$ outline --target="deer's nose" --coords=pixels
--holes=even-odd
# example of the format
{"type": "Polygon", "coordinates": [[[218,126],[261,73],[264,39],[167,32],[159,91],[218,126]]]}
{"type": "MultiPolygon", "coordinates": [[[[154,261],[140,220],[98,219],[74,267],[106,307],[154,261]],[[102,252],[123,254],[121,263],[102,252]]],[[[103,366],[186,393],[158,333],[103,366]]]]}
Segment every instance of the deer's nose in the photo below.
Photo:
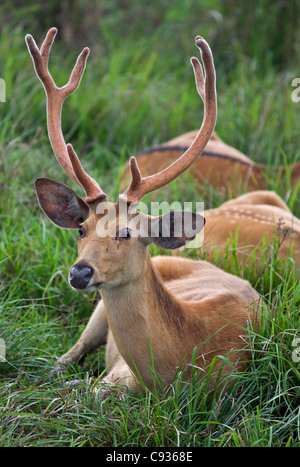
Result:
{"type": "Polygon", "coordinates": [[[94,271],[92,267],[86,263],[84,262],[78,262],[70,269],[69,276],[69,281],[72,287],[76,288],[77,289],[85,289],[89,285],[94,273],[94,271]]]}

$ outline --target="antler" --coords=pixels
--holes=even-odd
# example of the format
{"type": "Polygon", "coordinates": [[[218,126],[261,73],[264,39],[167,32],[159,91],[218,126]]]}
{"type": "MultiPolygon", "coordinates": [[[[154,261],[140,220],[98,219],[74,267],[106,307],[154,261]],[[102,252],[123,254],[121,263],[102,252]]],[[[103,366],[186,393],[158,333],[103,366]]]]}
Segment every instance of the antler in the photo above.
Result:
{"type": "Polygon", "coordinates": [[[124,193],[120,195],[120,199],[126,199],[128,203],[136,204],[148,193],[158,189],[168,184],[190,167],[196,159],[200,156],[211,136],[213,132],[217,115],[217,109],[215,79],[215,71],[211,49],[206,41],[201,36],[197,36],[195,40],[196,45],[200,50],[205,71],[205,78],[204,78],[201,64],[197,58],[191,58],[191,62],[193,66],[195,77],[197,90],[204,103],[204,116],[202,125],[194,141],[183,155],[171,165],[162,171],[151,176],[142,178],[135,156],[130,159],[131,183],[124,193]]]}
{"type": "Polygon", "coordinates": [[[66,97],[77,89],[80,83],[85,67],[89,51],[87,47],[83,49],[77,60],[68,82],[65,86],[57,87],[48,69],[48,61],[50,50],[57,32],[57,28],[51,28],[48,32],[42,45],[40,51],[38,48],[32,36],[27,34],[25,40],[33,61],[36,73],[43,85],[47,96],[47,119],[48,133],[53,150],[58,161],[64,170],[71,179],[86,192],[86,201],[91,202],[98,200],[102,200],[107,197],[96,181],[89,176],[83,169],[75,152],[71,145],[66,145],[62,132],[61,119],[61,115],[63,103],[66,97]]]}

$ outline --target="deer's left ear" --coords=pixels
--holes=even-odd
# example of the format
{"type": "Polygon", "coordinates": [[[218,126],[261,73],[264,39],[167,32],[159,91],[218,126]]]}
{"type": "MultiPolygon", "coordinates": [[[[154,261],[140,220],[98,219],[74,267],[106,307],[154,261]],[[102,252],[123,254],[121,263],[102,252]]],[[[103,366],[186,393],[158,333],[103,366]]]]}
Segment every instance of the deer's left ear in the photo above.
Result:
{"type": "Polygon", "coordinates": [[[36,180],[35,185],[36,191],[40,206],[43,211],[51,221],[60,227],[68,229],[75,229],[88,217],[89,211],[89,207],[72,189],[61,183],[45,178],[40,178],[36,180]]]}
{"type": "Polygon", "coordinates": [[[195,237],[203,228],[205,224],[205,218],[199,214],[187,211],[172,211],[159,217],[151,219],[149,235],[153,243],[164,249],[176,249],[183,246],[195,238],[195,237]]]}

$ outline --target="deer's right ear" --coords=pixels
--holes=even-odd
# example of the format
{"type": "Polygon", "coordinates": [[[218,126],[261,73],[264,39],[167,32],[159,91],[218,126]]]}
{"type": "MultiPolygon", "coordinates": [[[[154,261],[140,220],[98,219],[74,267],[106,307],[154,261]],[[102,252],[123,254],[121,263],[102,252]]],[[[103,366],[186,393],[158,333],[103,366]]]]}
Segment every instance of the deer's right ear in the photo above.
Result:
{"type": "Polygon", "coordinates": [[[75,229],[88,217],[89,211],[89,207],[72,189],[61,183],[45,178],[38,178],[35,183],[35,187],[39,203],[43,211],[52,222],[60,227],[68,229],[75,229]]]}

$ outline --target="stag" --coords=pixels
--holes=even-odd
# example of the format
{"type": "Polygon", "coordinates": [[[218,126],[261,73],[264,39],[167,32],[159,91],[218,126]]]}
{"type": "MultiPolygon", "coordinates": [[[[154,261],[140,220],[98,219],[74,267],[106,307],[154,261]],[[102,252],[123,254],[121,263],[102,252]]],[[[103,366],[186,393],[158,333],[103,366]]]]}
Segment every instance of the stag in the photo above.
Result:
{"type": "Polygon", "coordinates": [[[70,178],[86,192],[85,201],[64,184],[45,178],[38,178],[35,183],[37,196],[41,208],[51,221],[62,228],[79,230],[78,259],[70,269],[69,282],[73,289],[85,292],[100,290],[101,298],[81,337],[74,347],[58,360],[59,365],[82,360],[86,354],[105,344],[108,372],[99,385],[110,383],[136,390],[140,380],[152,391],[154,383],[153,368],[165,387],[172,382],[178,368],[186,369],[185,377],[190,378],[189,364],[192,358],[196,358],[196,365],[206,371],[214,361],[214,370],[217,374],[221,367],[224,374],[245,369],[248,360],[247,327],[255,322],[260,297],[247,281],[227,273],[207,262],[167,256],[150,257],[148,245],[153,243],[165,249],[176,249],[186,244],[204,227],[205,219],[195,212],[188,216],[179,211],[153,217],[137,211],[138,204],[145,195],[165,186],[189,168],[203,151],[214,130],[217,113],[214,61],[208,43],[200,36],[196,36],[196,46],[200,49],[204,71],[198,58],[191,58],[198,92],[204,103],[204,113],[202,125],[191,145],[177,160],[160,172],[147,177],[142,177],[135,157],[130,158],[131,180],[128,187],[118,198],[117,202],[109,202],[106,195],[98,183],[85,172],[71,144],[65,144],[61,126],[61,112],[64,99],[78,87],[84,70],[89,49],[85,48],[79,56],[68,83],[60,88],[56,86],[48,70],[48,56],[57,31],[52,27],[39,50],[31,34],[26,36],[26,42],[33,61],[36,73],[44,86],[47,98],[47,120],[49,137],[57,160],[70,178]],[[137,216],[142,227],[134,229],[137,216]]]}

